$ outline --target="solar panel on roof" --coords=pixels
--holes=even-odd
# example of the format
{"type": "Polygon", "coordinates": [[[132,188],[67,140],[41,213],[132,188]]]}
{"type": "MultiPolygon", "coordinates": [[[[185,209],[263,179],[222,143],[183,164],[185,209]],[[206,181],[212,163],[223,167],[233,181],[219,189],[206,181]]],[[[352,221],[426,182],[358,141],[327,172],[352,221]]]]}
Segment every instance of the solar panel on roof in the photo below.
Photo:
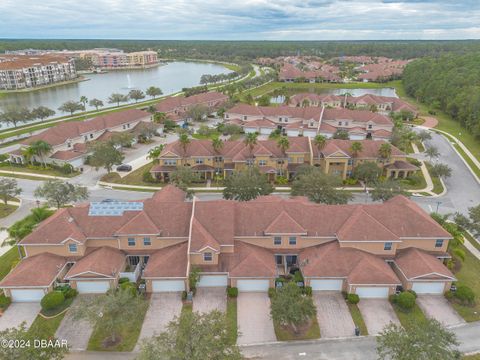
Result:
{"type": "Polygon", "coordinates": [[[110,201],[95,202],[91,202],[89,208],[89,216],[122,216],[125,211],[143,211],[143,202],[132,202],[114,201],[110,200],[110,201]]]}

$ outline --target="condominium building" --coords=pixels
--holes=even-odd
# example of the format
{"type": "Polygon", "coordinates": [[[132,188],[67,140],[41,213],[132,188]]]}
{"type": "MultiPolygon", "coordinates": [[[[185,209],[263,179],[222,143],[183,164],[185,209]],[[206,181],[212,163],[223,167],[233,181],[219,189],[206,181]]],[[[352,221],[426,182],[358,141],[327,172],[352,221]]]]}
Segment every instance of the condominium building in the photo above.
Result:
{"type": "Polygon", "coordinates": [[[15,90],[33,88],[75,79],[77,76],[74,60],[65,56],[53,55],[0,55],[0,90],[15,90]]]}

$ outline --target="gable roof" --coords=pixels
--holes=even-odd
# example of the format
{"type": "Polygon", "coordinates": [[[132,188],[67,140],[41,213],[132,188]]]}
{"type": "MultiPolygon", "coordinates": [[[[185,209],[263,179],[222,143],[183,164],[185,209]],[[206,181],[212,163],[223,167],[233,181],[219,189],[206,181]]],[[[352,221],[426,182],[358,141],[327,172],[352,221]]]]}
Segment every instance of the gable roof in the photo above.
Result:
{"type": "Polygon", "coordinates": [[[93,275],[98,277],[113,278],[117,276],[124,266],[126,257],[124,253],[120,250],[112,247],[105,246],[95,249],[77,261],[70,269],[64,277],[66,279],[72,279],[76,277],[80,278],[85,274],[93,275]]]}
{"type": "Polygon", "coordinates": [[[0,283],[0,287],[17,287],[21,286],[36,287],[47,287],[54,281],[66,263],[66,259],[60,256],[47,252],[22,259],[5,277],[0,283]]]}
{"type": "Polygon", "coordinates": [[[305,234],[308,232],[304,228],[285,211],[282,211],[270,224],[265,230],[264,233],[268,235],[273,234],[305,234]]]}
{"type": "Polygon", "coordinates": [[[147,213],[143,212],[139,212],[138,214],[131,219],[118,230],[115,233],[115,235],[159,235],[160,231],[150,218],[147,213]]]}
{"type": "Polygon", "coordinates": [[[187,269],[187,250],[188,244],[185,240],[184,242],[155,251],[154,253],[150,255],[149,260],[143,272],[143,277],[147,278],[164,277],[186,277],[187,269]]]}
{"type": "Polygon", "coordinates": [[[272,277],[276,276],[276,269],[275,258],[272,252],[262,247],[238,241],[235,246],[235,251],[229,259],[229,277],[272,277]]]}
{"type": "Polygon", "coordinates": [[[439,260],[434,256],[425,252],[420,249],[412,247],[399,250],[395,259],[395,263],[408,280],[411,280],[419,278],[447,278],[452,280],[456,280],[452,272],[439,260]]]}

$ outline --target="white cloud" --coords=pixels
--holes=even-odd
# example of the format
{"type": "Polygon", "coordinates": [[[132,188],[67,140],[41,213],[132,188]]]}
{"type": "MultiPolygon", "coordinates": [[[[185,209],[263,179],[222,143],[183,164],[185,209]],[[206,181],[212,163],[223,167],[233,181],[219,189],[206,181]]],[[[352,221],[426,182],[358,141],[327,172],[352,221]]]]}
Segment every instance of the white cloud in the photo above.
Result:
{"type": "Polygon", "coordinates": [[[259,39],[289,40],[304,39],[312,40],[377,39],[480,38],[478,27],[480,23],[480,1],[416,0],[412,1],[378,0],[194,0],[88,0],[76,1],[54,0],[0,0],[0,37],[13,38],[91,38],[170,39],[259,39]]]}

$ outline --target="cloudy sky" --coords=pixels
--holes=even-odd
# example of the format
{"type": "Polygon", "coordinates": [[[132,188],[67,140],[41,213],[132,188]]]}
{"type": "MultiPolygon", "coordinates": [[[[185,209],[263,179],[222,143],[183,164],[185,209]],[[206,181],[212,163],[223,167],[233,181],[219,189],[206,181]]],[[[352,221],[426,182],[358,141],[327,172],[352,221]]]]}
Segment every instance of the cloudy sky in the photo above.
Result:
{"type": "Polygon", "coordinates": [[[480,39],[480,0],[284,0],[0,0],[0,38],[93,38],[116,39],[162,39],[291,40],[429,39],[480,39]]]}

